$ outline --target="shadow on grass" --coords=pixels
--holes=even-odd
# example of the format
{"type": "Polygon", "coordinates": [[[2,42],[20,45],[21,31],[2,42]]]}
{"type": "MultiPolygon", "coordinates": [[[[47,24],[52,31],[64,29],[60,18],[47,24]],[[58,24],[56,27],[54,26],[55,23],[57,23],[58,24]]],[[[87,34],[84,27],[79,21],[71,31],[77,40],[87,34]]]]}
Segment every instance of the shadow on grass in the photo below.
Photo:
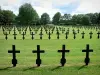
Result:
{"type": "Polygon", "coordinates": [[[52,69],[50,70],[53,71],[62,67],[63,66],[58,66],[52,69]]]}
{"type": "Polygon", "coordinates": [[[5,67],[7,68],[3,68],[1,69],[0,67],[0,71],[4,70],[8,70],[10,68],[14,68],[12,67],[5,67]]]}
{"type": "Polygon", "coordinates": [[[36,70],[34,69],[39,67],[35,66],[34,67],[30,67],[26,69],[22,70],[24,71],[31,70],[36,70]]]}
{"type": "Polygon", "coordinates": [[[88,65],[84,65],[82,66],[77,70],[80,70],[86,67],[88,65]]]}

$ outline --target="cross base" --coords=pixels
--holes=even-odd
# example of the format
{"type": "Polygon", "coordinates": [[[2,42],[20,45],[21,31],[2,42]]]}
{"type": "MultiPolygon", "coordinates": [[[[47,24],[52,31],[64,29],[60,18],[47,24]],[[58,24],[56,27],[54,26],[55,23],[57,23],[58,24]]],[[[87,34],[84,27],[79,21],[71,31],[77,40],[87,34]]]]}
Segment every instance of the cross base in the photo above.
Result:
{"type": "Polygon", "coordinates": [[[41,59],[36,59],[36,62],[37,66],[40,66],[41,62],[42,62],[41,59]]]}
{"type": "Polygon", "coordinates": [[[65,58],[61,58],[60,62],[62,67],[63,66],[64,66],[66,62],[66,59],[65,58]]]}
{"type": "Polygon", "coordinates": [[[85,61],[85,65],[88,65],[90,61],[90,58],[85,58],[84,63],[85,61]]]}
{"type": "Polygon", "coordinates": [[[12,59],[13,68],[14,67],[15,67],[17,63],[17,59],[12,59]]]}

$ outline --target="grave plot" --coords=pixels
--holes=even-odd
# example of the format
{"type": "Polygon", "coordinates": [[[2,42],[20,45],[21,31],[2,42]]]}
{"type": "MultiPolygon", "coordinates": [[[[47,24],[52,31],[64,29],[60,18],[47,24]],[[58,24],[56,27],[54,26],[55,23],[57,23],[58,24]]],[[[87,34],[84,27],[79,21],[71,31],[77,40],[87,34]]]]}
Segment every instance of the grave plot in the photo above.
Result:
{"type": "Polygon", "coordinates": [[[100,63],[100,43],[99,45],[100,39],[98,39],[100,30],[98,29],[87,27],[86,26],[82,27],[63,26],[47,27],[49,28],[45,27],[42,26],[42,30],[41,27],[19,27],[19,28],[15,26],[15,31],[13,26],[12,28],[9,35],[9,31],[7,31],[6,27],[1,27],[0,32],[0,73],[1,74],[7,75],[12,74],[8,72],[11,72],[15,74],[15,75],[19,73],[26,75],[28,74],[28,72],[33,74],[37,73],[36,74],[40,72],[40,74],[38,75],[42,75],[42,74],[46,75],[50,73],[50,75],[54,74],[57,75],[58,73],[61,74],[61,73],[65,75],[67,74],[72,75],[85,74],[85,73],[89,75],[98,75],[100,72],[100,67],[99,69],[100,63]],[[59,38],[58,40],[57,38],[57,31],[60,33],[59,38]],[[76,38],[74,39],[73,29],[76,34],[76,38]],[[92,37],[90,40],[90,34],[89,34],[92,30],[92,37]],[[42,32],[42,39],[40,39],[40,32],[42,32]],[[12,45],[15,45],[15,47],[12,48],[12,45]],[[65,27],[65,31],[61,31],[64,29],[65,27]],[[7,41],[5,38],[7,35],[7,41]],[[23,41],[23,36],[24,36],[24,40],[23,41]],[[13,38],[16,37],[16,40],[13,38]],[[78,34],[78,30],[79,28],[79,32],[78,34]],[[48,38],[51,37],[50,39],[48,38]],[[46,32],[47,30],[47,34],[46,32]],[[4,31],[4,35],[3,33],[4,31]],[[40,45],[40,49],[39,47],[40,45]],[[66,49],[65,47],[66,45],[66,49]],[[93,53],[92,51],[93,49],[93,53]],[[23,34],[24,32],[24,35],[23,34]],[[16,34],[18,35],[15,35],[16,34]],[[50,34],[52,35],[49,35],[50,34]],[[90,45],[87,45],[88,44],[90,45]],[[16,47],[16,50],[15,48],[16,47]],[[9,52],[11,53],[8,53],[9,52]]]}

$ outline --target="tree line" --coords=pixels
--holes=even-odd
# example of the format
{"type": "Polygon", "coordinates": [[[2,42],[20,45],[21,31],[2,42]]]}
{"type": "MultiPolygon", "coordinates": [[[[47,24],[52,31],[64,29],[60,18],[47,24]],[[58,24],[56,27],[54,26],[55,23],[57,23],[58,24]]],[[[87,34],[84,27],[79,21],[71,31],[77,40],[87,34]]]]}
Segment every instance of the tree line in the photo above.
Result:
{"type": "Polygon", "coordinates": [[[96,13],[98,12],[94,13],[80,14],[75,15],[67,14],[67,13],[63,15],[62,16],[60,12],[55,13],[52,19],[52,20],[51,22],[50,17],[48,13],[43,13],[40,18],[38,14],[36,11],[32,6],[32,5],[28,3],[24,3],[26,4],[21,5],[19,9],[19,13],[20,14],[16,15],[10,10],[5,10],[1,9],[1,6],[0,9],[0,25],[44,25],[48,24],[61,25],[100,25],[100,12],[96,13]]]}

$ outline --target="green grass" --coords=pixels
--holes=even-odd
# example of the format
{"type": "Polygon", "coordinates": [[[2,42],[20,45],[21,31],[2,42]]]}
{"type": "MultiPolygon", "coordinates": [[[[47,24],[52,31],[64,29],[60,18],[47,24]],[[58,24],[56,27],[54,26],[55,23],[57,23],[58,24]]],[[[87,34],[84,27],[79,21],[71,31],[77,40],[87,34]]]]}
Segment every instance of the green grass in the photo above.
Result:
{"type": "MultiPolygon", "coordinates": [[[[33,40],[31,40],[31,36],[29,33],[29,31],[27,31],[27,36],[26,34],[25,40],[22,40],[22,35],[18,34],[18,30],[17,33],[17,40],[14,40],[13,37],[13,32],[12,30],[10,35],[8,35],[8,40],[5,40],[5,36],[2,33],[2,29],[0,29],[0,75],[99,75],[100,73],[100,39],[97,39],[97,31],[92,29],[89,30],[81,29],[80,33],[76,35],[76,39],[74,40],[73,38],[72,29],[70,26],[70,32],[68,37],[70,38],[66,39],[65,38],[65,34],[61,34],[59,40],[56,39],[56,31],[53,32],[55,33],[51,35],[52,40],[48,40],[48,36],[45,33],[45,31],[43,31],[44,35],[43,36],[43,40],[39,40],[39,30],[38,32],[35,36],[35,39],[33,40]],[[33,68],[36,66],[35,62],[36,58],[36,54],[34,54],[33,55],[32,50],[36,50],[37,45],[40,45],[41,50],[46,50],[44,51],[46,52],[41,54],[42,63],[40,67],[36,68],[33,68]],[[12,54],[8,54],[8,50],[10,50],[12,49],[12,45],[16,45],[16,50],[20,50],[20,53],[17,53],[17,58],[18,62],[17,66],[13,68],[8,68],[12,66],[11,62],[12,58],[12,54]],[[67,61],[64,67],[59,67],[60,65],[61,53],[59,53],[56,51],[62,49],[62,45],[65,44],[67,49],[71,51],[68,53],[66,53],[66,59],[67,61]],[[93,49],[93,52],[90,53],[90,62],[88,66],[84,66],[85,62],[84,64],[85,53],[82,52],[83,49],[86,49],[86,44],[89,44],[91,49],[93,49]],[[85,39],[81,39],[81,32],[84,30],[86,34],[85,35],[85,39]],[[91,31],[93,31],[93,38],[91,39],[89,39],[89,34],[87,34],[91,31]]],[[[77,30],[77,28],[73,28],[76,30],[77,30]]],[[[66,28],[67,30],[67,27],[66,28]]]]}

